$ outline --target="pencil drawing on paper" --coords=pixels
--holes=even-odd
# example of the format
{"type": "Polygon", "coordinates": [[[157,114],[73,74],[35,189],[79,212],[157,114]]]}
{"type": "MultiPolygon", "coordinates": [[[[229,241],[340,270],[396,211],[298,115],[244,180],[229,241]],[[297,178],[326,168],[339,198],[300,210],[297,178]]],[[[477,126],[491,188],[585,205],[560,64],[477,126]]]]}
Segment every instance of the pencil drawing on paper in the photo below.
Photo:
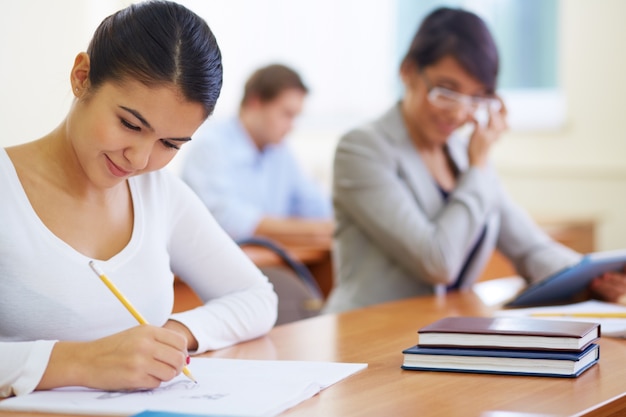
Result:
{"type": "MultiPolygon", "coordinates": [[[[199,385],[187,380],[180,380],[167,385],[163,385],[157,388],[148,390],[112,392],[107,392],[95,398],[99,400],[105,400],[118,398],[130,395],[157,395],[163,393],[177,391],[185,392],[188,391],[193,391],[199,389],[199,385]]],[[[215,392],[208,393],[197,393],[194,395],[181,395],[180,398],[214,400],[218,400],[229,395],[230,394],[215,392]]]]}

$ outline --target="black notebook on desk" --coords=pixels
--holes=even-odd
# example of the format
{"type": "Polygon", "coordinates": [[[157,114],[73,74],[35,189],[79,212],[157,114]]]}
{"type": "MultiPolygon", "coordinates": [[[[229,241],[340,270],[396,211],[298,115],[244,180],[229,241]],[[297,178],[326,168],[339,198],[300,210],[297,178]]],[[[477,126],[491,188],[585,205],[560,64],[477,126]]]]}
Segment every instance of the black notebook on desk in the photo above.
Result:
{"type": "Polygon", "coordinates": [[[610,271],[623,271],[626,264],[626,250],[597,252],[585,255],[577,264],[560,271],[540,282],[530,285],[511,301],[507,303],[504,307],[523,307],[560,304],[573,302],[576,295],[585,290],[594,278],[610,271]]]}

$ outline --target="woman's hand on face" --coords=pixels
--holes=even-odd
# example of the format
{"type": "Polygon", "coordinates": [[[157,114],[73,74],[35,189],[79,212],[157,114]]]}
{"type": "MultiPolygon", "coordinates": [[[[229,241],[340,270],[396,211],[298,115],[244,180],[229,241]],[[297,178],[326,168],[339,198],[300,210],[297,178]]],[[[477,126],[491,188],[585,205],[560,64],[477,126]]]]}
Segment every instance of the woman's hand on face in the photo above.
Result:
{"type": "Polygon", "coordinates": [[[508,127],[506,119],[507,114],[507,110],[502,99],[497,97],[500,103],[500,108],[496,110],[490,107],[489,110],[489,118],[486,126],[481,126],[475,118],[471,118],[474,126],[474,130],[470,138],[468,149],[468,154],[470,166],[484,167],[487,163],[490,150],[492,145],[498,140],[500,136],[508,127]]]}
{"type": "Polygon", "coordinates": [[[46,371],[37,389],[48,389],[62,386],[77,385],[106,390],[131,390],[157,388],[161,382],[171,380],[181,372],[187,361],[187,341],[183,335],[170,329],[148,325],[141,325],[104,338],[88,342],[57,342],[54,348],[46,371]]]}

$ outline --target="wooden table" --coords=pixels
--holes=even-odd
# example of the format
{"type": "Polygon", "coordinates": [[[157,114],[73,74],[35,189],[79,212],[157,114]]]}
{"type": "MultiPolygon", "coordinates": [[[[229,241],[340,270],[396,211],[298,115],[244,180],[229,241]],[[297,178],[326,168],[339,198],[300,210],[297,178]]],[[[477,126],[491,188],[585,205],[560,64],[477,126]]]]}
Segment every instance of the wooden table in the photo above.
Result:
{"type": "Polygon", "coordinates": [[[416,329],[445,316],[456,315],[489,315],[493,309],[482,301],[474,291],[439,298],[433,297],[409,299],[336,315],[327,315],[275,328],[267,337],[227,349],[216,354],[221,357],[366,362],[370,365],[367,369],[331,387],[315,397],[286,412],[285,416],[458,416],[469,417],[622,416],[626,415],[626,341],[606,338],[601,340],[601,362],[576,379],[560,378],[403,371],[400,367],[402,360],[401,350],[417,343],[416,329]]]}
{"type": "MultiPolygon", "coordinates": [[[[550,416],[626,416],[626,341],[602,337],[600,362],[578,378],[561,378],[405,371],[400,368],[402,358],[401,350],[417,343],[417,329],[442,317],[457,315],[490,315],[506,290],[516,290],[516,279],[489,281],[479,284],[476,290],[439,297],[412,298],[335,315],[325,315],[276,327],[265,337],[203,355],[210,357],[355,362],[365,362],[369,364],[367,369],[344,380],[284,413],[288,417],[314,416],[318,417],[383,416],[543,417],[550,416]]],[[[45,414],[18,414],[33,417],[45,414]]],[[[0,413],[2,417],[10,414],[0,413]]]]}

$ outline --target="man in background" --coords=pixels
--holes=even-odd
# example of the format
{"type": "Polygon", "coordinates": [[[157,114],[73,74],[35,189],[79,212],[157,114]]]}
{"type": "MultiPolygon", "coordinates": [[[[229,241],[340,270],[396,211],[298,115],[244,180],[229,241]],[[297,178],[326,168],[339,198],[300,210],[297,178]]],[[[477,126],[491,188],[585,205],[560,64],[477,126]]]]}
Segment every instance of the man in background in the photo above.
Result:
{"type": "Polygon", "coordinates": [[[293,70],[283,65],[274,64],[259,69],[252,74],[246,83],[238,114],[230,119],[207,122],[198,130],[189,149],[182,167],[182,178],[201,198],[224,229],[237,241],[254,236],[263,236],[285,244],[330,244],[333,227],[330,200],[311,179],[304,174],[285,142],[286,135],[291,131],[295,119],[301,113],[308,90],[299,75],[293,70]]]}

